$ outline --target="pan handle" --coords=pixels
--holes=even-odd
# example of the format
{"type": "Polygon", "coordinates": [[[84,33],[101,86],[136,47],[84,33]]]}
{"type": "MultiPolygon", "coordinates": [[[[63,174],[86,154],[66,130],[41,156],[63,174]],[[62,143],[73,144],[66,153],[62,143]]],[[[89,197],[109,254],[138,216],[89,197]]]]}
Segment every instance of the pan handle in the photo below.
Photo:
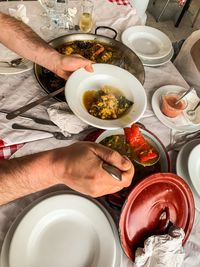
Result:
{"type": "Polygon", "coordinates": [[[114,34],[113,39],[116,39],[117,35],[118,34],[116,30],[110,27],[106,26],[98,26],[95,30],[95,35],[96,35],[98,30],[101,29],[108,29],[114,32],[115,36],[114,34]]]}

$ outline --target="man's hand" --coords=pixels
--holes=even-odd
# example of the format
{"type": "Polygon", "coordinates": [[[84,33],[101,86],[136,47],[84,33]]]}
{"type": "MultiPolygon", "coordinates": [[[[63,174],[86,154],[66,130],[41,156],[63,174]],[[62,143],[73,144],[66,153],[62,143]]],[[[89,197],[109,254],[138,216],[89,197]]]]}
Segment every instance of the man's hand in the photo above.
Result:
{"type": "Polygon", "coordinates": [[[126,158],[120,155],[119,153],[99,144],[90,142],[78,142],[70,146],[47,151],[31,155],[13,159],[0,161],[0,205],[8,202],[23,196],[49,187],[58,184],[65,184],[69,187],[81,193],[95,197],[103,196],[104,195],[114,193],[130,185],[134,174],[134,168],[131,162],[126,158]],[[122,171],[122,181],[119,181],[114,178],[102,168],[103,162],[109,163],[122,171]]]}
{"type": "Polygon", "coordinates": [[[71,188],[75,190],[84,194],[89,195],[93,197],[99,197],[108,194],[114,193],[130,185],[134,174],[134,168],[132,163],[126,158],[120,155],[119,153],[99,144],[90,142],[79,142],[62,149],[58,149],[54,153],[55,157],[52,159],[53,161],[54,174],[60,182],[64,183],[71,188]],[[105,171],[102,167],[103,162],[108,163],[118,168],[122,173],[122,181],[118,181],[105,171]]]}
{"type": "Polygon", "coordinates": [[[73,55],[67,56],[59,54],[61,55],[57,57],[59,58],[55,61],[54,71],[59,77],[66,79],[70,76],[71,73],[78,69],[83,67],[84,68],[88,71],[93,73],[93,69],[92,64],[93,62],[79,55],[73,55]]]}

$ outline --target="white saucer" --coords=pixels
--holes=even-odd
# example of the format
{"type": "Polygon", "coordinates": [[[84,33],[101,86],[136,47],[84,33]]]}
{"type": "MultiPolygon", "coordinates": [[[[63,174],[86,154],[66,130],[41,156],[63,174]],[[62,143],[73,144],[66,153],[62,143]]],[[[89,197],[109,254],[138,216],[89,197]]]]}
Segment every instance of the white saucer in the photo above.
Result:
{"type": "Polygon", "coordinates": [[[25,72],[32,69],[33,67],[33,63],[31,61],[27,60],[25,60],[23,64],[20,64],[20,65],[16,67],[12,67],[5,63],[1,63],[0,61],[0,74],[7,74],[5,75],[13,74],[17,74],[25,72]]]}
{"type": "Polygon", "coordinates": [[[196,145],[191,151],[189,155],[188,163],[188,167],[190,178],[194,187],[197,192],[200,198],[200,144],[196,145]]]}
{"type": "Polygon", "coordinates": [[[88,266],[103,267],[108,266],[117,267],[121,265],[121,260],[122,252],[118,236],[118,232],[114,222],[110,215],[100,203],[92,199],[85,197],[72,192],[70,193],[65,193],[49,197],[38,203],[23,216],[19,222],[11,228],[6,237],[3,246],[1,254],[1,267],[36,267],[40,266],[57,267],[62,267],[67,265],[69,267],[81,267],[88,266]]]}
{"type": "Polygon", "coordinates": [[[161,112],[160,107],[161,100],[161,96],[167,92],[171,91],[172,92],[177,92],[186,91],[186,89],[180,86],[174,85],[167,85],[159,88],[155,91],[152,97],[152,107],[155,114],[160,121],[165,125],[170,128],[175,130],[187,132],[191,132],[196,131],[200,129],[200,124],[198,125],[193,124],[188,122],[188,121],[184,116],[182,113],[179,117],[174,118],[170,118],[166,116],[161,112]]]}
{"type": "Polygon", "coordinates": [[[193,185],[189,175],[188,168],[188,157],[193,148],[199,144],[200,144],[200,139],[195,139],[197,140],[193,140],[184,145],[180,151],[177,157],[176,166],[176,171],[177,175],[184,179],[187,182],[191,189],[192,190],[195,203],[195,208],[199,210],[197,211],[200,211],[200,198],[197,193],[193,185]]]}
{"type": "Polygon", "coordinates": [[[146,26],[132,26],[125,30],[122,34],[121,38],[123,43],[133,50],[135,53],[143,59],[153,60],[156,59],[160,59],[167,56],[170,52],[172,48],[172,44],[168,36],[161,31],[152,27],[146,26]]]}

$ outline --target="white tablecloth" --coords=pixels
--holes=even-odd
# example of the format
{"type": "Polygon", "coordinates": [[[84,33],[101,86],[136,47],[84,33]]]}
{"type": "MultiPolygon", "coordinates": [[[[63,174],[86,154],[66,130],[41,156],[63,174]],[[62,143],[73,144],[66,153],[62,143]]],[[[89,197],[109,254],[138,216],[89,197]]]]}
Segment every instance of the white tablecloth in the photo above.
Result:
{"type": "MultiPolygon", "coordinates": [[[[148,100],[147,109],[144,116],[140,121],[150,130],[156,134],[165,145],[169,144],[170,130],[159,121],[154,114],[151,107],[151,98],[154,91],[162,85],[171,84],[180,85],[186,87],[188,86],[173,64],[170,62],[163,66],[155,68],[145,67],[145,82],[144,86],[148,100]]],[[[0,75],[0,82],[1,86],[0,97],[1,109],[11,110],[21,106],[29,101],[39,98],[45,94],[38,84],[35,78],[32,70],[16,75],[0,75]]],[[[126,27],[141,23],[134,9],[129,6],[121,6],[115,5],[106,0],[97,0],[95,3],[95,18],[97,26],[102,25],[111,26],[119,31],[119,35],[126,27]]],[[[42,192],[21,199],[0,207],[0,246],[2,245],[5,235],[16,216],[20,211],[40,195],[45,194],[42,192]]],[[[196,216],[194,226],[190,237],[185,246],[186,256],[183,267],[194,266],[195,267],[200,266],[200,214],[196,210],[196,216]]],[[[70,144],[78,139],[83,139],[83,134],[74,139],[69,141],[58,141],[53,138],[31,142],[26,144],[14,154],[14,158],[24,155],[70,144]]],[[[48,36],[42,36],[40,29],[42,17],[40,16],[42,9],[37,2],[23,2],[27,8],[27,14],[30,19],[29,24],[44,38],[48,41],[48,36]]],[[[7,140],[12,139],[13,131],[10,125],[14,122],[9,122],[5,119],[5,115],[1,114],[0,137],[7,140]]],[[[38,115],[38,117],[47,118],[46,108],[56,100],[52,99],[31,110],[32,115],[38,115]]],[[[5,2],[0,5],[0,11],[8,12],[8,7],[15,7],[20,2],[5,2]]],[[[133,266],[124,255],[122,267],[133,266]]],[[[23,123],[25,119],[20,118],[16,118],[15,121],[23,123]]],[[[0,55],[3,48],[0,46],[0,55]]],[[[28,123],[34,125],[34,123],[30,122],[28,123]]]]}

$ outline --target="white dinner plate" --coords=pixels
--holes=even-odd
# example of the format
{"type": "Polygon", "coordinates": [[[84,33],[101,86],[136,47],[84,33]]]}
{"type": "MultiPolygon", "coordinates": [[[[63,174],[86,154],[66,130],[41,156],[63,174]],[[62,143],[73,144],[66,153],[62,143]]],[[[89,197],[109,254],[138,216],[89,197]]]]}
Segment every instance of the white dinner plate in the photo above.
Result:
{"type": "Polygon", "coordinates": [[[1,267],[37,267],[42,266],[55,267],[83,267],[87,266],[96,267],[103,267],[108,266],[117,267],[121,265],[121,260],[122,252],[116,227],[110,215],[100,203],[92,199],[73,193],[65,193],[46,198],[37,204],[25,214],[16,227],[9,244],[9,237],[4,241],[1,257],[1,267]]]}
{"type": "Polygon", "coordinates": [[[195,147],[200,144],[200,139],[196,139],[189,142],[184,145],[179,152],[176,163],[176,171],[177,175],[184,179],[187,182],[191,189],[192,190],[195,203],[195,208],[199,210],[200,212],[200,198],[196,191],[190,178],[189,172],[188,169],[188,158],[190,153],[193,149],[195,147]]]}
{"type": "Polygon", "coordinates": [[[161,66],[169,62],[172,58],[174,54],[174,49],[172,48],[169,54],[165,57],[161,59],[148,60],[142,59],[141,60],[144,66],[155,67],[161,66]]]}
{"type": "Polygon", "coordinates": [[[170,52],[172,48],[172,44],[168,36],[159,30],[152,27],[146,26],[132,26],[125,30],[122,34],[121,38],[123,43],[133,50],[137,55],[143,59],[147,59],[149,60],[156,59],[160,59],[167,56],[170,52]]]}
{"type": "Polygon", "coordinates": [[[141,118],[145,111],[147,103],[147,99],[146,95],[145,90],[139,81],[132,74],[125,70],[119,67],[109,64],[93,64],[94,72],[89,72],[82,68],[76,71],[71,75],[67,81],[65,88],[65,94],[68,105],[77,117],[84,121],[88,124],[98,128],[107,129],[112,129],[123,128],[137,121],[141,118]],[[105,120],[92,116],[86,109],[83,102],[83,96],[85,92],[90,90],[94,90],[98,91],[104,85],[112,86],[119,89],[120,92],[129,100],[133,102],[133,104],[125,114],[117,119],[109,120],[105,120]]]}
{"type": "Polygon", "coordinates": [[[185,118],[184,113],[182,114],[178,117],[174,118],[170,118],[166,116],[162,113],[160,109],[161,101],[161,96],[166,93],[169,92],[179,92],[186,91],[186,89],[180,86],[174,85],[167,85],[159,88],[155,91],[152,97],[152,107],[154,112],[157,117],[163,124],[172,129],[180,131],[191,132],[196,131],[200,129],[200,124],[194,124],[190,123],[186,117],[185,118]]]}
{"type": "Polygon", "coordinates": [[[31,61],[27,60],[25,60],[23,64],[22,62],[19,66],[16,67],[12,67],[5,63],[1,63],[0,61],[0,74],[7,74],[5,75],[14,74],[19,74],[27,71],[32,69],[33,67],[33,63],[31,61]]]}
{"type": "Polygon", "coordinates": [[[189,155],[188,166],[189,173],[191,181],[199,196],[200,198],[200,144],[199,144],[193,148],[189,155]]]}

